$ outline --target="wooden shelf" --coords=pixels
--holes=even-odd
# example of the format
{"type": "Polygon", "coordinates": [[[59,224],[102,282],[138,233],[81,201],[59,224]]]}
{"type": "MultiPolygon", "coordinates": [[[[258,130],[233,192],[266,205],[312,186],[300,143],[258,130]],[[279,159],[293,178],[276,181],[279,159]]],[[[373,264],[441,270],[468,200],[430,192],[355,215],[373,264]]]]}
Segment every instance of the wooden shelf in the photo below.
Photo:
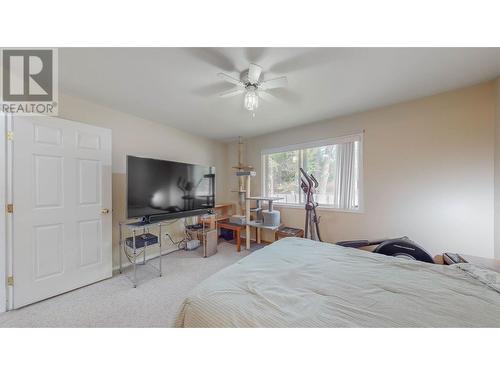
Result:
{"type": "Polygon", "coordinates": [[[245,165],[240,164],[240,165],[235,166],[231,167],[234,169],[245,170],[253,170],[254,168],[253,166],[249,165],[245,165]]]}
{"type": "Polygon", "coordinates": [[[217,222],[225,220],[228,220],[235,212],[235,203],[229,202],[222,202],[224,203],[219,203],[214,206],[215,217],[214,221],[217,222]]]}
{"type": "Polygon", "coordinates": [[[258,223],[254,221],[250,221],[248,224],[249,226],[257,228],[266,229],[274,231],[278,230],[284,225],[282,224],[281,224],[277,226],[267,226],[262,223],[258,223]]]}
{"type": "Polygon", "coordinates": [[[235,206],[234,205],[234,203],[217,203],[219,204],[215,204],[214,209],[229,207],[235,206]]]}

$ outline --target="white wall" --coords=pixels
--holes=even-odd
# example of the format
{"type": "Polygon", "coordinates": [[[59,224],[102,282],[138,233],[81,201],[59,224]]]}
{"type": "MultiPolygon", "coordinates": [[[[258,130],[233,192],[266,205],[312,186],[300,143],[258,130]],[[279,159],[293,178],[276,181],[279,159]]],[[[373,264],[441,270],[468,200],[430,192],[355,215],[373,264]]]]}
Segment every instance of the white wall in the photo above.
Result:
{"type": "MultiPolygon", "coordinates": [[[[349,239],[391,237],[406,235],[435,254],[445,251],[454,251],[492,258],[494,251],[494,110],[494,84],[490,82],[471,87],[367,112],[307,125],[247,140],[248,162],[257,168],[257,177],[253,179],[252,194],[260,192],[261,181],[260,154],[263,149],[345,135],[364,130],[364,213],[345,213],[329,210],[321,210],[321,228],[324,239],[329,242],[349,239]]],[[[303,227],[304,209],[282,208],[282,221],[288,226],[303,227]]],[[[232,144],[228,149],[229,157],[235,161],[236,145],[232,144]]],[[[236,179],[231,177],[231,186],[236,186],[236,179]]]]}
{"type": "MultiPolygon", "coordinates": [[[[225,201],[228,193],[227,184],[227,148],[226,144],[188,133],[166,125],[156,123],[121,112],[65,94],[60,94],[59,117],[112,129],[113,195],[113,261],[115,269],[118,264],[118,247],[119,235],[118,222],[125,220],[126,216],[125,187],[126,155],[146,156],[156,158],[206,165],[216,166],[216,198],[218,202],[225,201]]],[[[180,238],[182,222],[170,228],[173,234],[180,238]]]]}

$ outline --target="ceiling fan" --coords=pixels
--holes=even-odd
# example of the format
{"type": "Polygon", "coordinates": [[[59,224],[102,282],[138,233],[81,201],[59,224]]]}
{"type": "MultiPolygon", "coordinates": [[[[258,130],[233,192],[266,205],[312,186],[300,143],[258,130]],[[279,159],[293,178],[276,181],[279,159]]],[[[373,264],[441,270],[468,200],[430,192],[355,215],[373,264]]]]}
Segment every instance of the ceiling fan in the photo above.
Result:
{"type": "Polygon", "coordinates": [[[247,110],[252,111],[258,108],[259,102],[259,98],[272,102],[275,98],[275,96],[267,92],[269,90],[286,87],[288,83],[286,76],[276,78],[265,81],[263,79],[262,68],[258,65],[251,63],[248,69],[240,73],[240,79],[237,79],[224,73],[218,73],[219,77],[235,85],[237,87],[219,94],[220,98],[226,98],[241,94],[244,94],[244,105],[247,110]]]}

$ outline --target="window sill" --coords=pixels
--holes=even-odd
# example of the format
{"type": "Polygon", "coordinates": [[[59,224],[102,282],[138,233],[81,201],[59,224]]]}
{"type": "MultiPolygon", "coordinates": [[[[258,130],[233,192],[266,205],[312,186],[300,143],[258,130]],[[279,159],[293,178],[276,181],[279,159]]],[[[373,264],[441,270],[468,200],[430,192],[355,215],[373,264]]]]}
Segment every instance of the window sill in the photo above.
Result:
{"type": "MultiPolygon", "coordinates": [[[[341,209],[326,205],[321,205],[316,208],[317,211],[330,211],[343,213],[358,214],[364,214],[364,210],[360,209],[356,210],[351,210],[341,209]]],[[[305,210],[304,204],[287,204],[275,202],[272,205],[279,209],[281,208],[288,209],[298,209],[305,210]]]]}

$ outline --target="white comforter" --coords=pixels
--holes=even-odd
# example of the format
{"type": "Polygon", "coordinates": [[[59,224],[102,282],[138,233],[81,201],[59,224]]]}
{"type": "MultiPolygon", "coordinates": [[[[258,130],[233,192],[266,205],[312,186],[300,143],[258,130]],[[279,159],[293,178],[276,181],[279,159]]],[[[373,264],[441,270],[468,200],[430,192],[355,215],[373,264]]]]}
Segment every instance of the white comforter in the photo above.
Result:
{"type": "Polygon", "coordinates": [[[298,238],[285,238],[258,251],[208,278],[195,288],[183,303],[176,325],[182,327],[500,327],[500,294],[458,268],[405,260],[298,238]]]}

